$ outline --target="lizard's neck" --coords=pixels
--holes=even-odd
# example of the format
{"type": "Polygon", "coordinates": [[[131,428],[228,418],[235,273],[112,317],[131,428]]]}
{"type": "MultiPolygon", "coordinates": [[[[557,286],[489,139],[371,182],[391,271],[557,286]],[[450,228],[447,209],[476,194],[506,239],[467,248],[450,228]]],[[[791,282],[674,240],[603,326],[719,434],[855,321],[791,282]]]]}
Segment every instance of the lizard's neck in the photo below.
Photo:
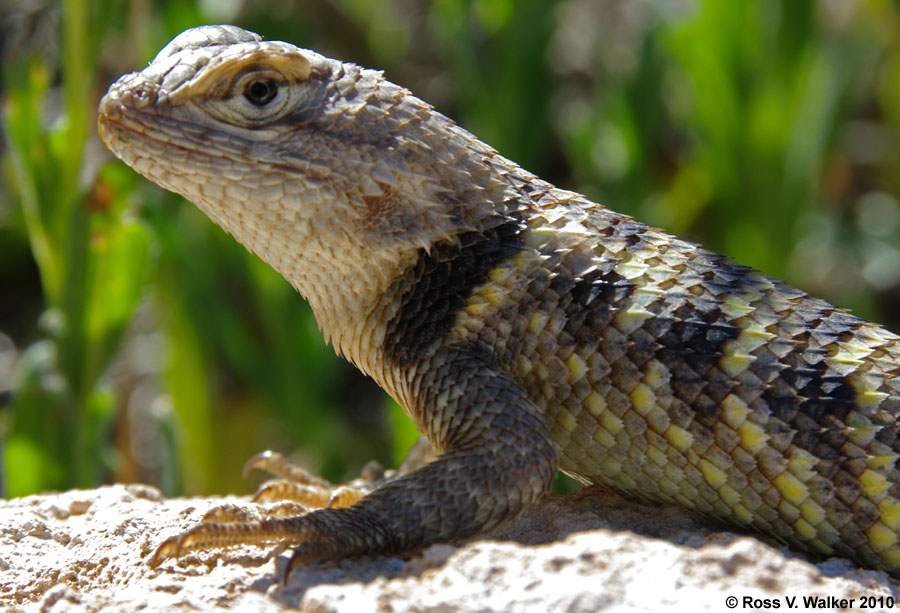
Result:
{"type": "Polygon", "coordinates": [[[208,188],[199,195],[191,185],[173,185],[216,222],[286,278],[309,301],[323,334],[337,351],[380,382],[383,376],[380,358],[388,303],[391,283],[437,244],[456,241],[461,232],[481,231],[486,222],[521,206],[526,197],[518,191],[533,178],[403,89],[384,81],[380,74],[347,65],[331,66],[332,78],[325,87],[324,103],[314,114],[295,117],[290,129],[275,130],[272,141],[253,141],[251,154],[242,154],[257,161],[253,168],[243,171],[241,191],[230,182],[218,192],[208,188]],[[353,84],[358,98],[368,101],[364,108],[354,111],[338,91],[346,79],[353,84]]]}
{"type": "Polygon", "coordinates": [[[353,250],[344,264],[336,268],[321,266],[321,260],[334,257],[308,248],[301,256],[299,264],[290,271],[280,271],[285,277],[308,301],[326,340],[332,344],[337,352],[349,360],[364,372],[380,380],[383,368],[382,353],[386,321],[393,302],[389,289],[398,270],[406,270],[416,258],[413,251],[404,256],[397,253],[367,254],[362,250],[353,250]]]}
{"type": "MultiPolygon", "coordinates": [[[[300,212],[290,219],[275,217],[269,219],[248,215],[234,215],[219,201],[213,206],[198,205],[211,219],[278,272],[308,301],[326,340],[341,354],[362,370],[373,376],[380,367],[377,363],[384,331],[381,323],[384,312],[390,305],[383,303],[398,270],[404,270],[415,261],[416,251],[414,247],[404,250],[373,248],[373,244],[321,217],[304,218],[300,212]]],[[[291,215],[283,211],[279,215],[291,215]]]]}

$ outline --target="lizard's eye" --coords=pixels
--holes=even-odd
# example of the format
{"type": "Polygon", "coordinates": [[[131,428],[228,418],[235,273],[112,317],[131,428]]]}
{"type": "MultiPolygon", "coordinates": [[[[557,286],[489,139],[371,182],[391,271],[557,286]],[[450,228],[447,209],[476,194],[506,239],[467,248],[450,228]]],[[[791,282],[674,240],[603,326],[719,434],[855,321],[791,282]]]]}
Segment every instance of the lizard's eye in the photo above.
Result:
{"type": "Polygon", "coordinates": [[[278,94],[278,86],[272,79],[254,79],[247,84],[244,90],[243,94],[246,99],[255,106],[262,107],[271,101],[278,94]]]}
{"type": "Polygon", "coordinates": [[[266,64],[252,63],[246,66],[234,66],[235,75],[228,72],[218,75],[211,71],[210,81],[214,81],[214,86],[209,87],[207,96],[203,98],[201,103],[209,113],[219,120],[232,124],[249,128],[259,128],[282,117],[291,110],[297,101],[299,84],[303,79],[296,78],[292,81],[291,73],[276,69],[266,64]]]}

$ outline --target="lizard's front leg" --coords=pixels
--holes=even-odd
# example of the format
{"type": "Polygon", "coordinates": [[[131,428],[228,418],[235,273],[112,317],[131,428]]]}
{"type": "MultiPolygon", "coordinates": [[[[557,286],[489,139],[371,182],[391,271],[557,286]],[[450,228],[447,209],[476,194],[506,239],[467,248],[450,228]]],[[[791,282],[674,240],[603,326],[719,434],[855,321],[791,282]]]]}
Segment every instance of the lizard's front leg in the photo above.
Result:
{"type": "Polygon", "coordinates": [[[443,351],[428,358],[427,368],[414,369],[410,388],[417,393],[413,413],[433,445],[443,453],[437,460],[380,487],[352,507],[319,509],[301,516],[268,519],[253,523],[205,523],[162,544],[151,563],[194,549],[276,541],[298,545],[285,574],[298,562],[322,559],[333,559],[355,554],[404,551],[438,541],[468,536],[495,526],[499,521],[514,515],[546,491],[556,471],[557,460],[541,411],[510,376],[467,351],[443,351]]]}

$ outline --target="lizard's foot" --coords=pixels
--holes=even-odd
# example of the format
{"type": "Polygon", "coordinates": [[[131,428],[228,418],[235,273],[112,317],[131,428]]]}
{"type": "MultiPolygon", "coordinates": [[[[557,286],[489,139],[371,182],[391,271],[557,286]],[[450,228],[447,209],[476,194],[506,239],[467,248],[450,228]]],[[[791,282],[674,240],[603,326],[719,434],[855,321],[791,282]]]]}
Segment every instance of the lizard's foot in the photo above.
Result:
{"type": "Polygon", "coordinates": [[[298,502],[284,501],[271,507],[257,510],[244,508],[233,505],[225,505],[212,509],[204,515],[199,524],[188,530],[165,540],[155,551],[149,562],[150,566],[155,568],[166,559],[173,557],[179,557],[190,551],[202,549],[221,548],[239,545],[263,545],[274,542],[291,544],[277,525],[287,519],[296,519],[306,514],[309,510],[298,502]]]}
{"type": "Polygon", "coordinates": [[[281,453],[266,451],[255,456],[244,466],[244,474],[257,467],[281,478],[263,484],[253,497],[253,502],[271,504],[253,509],[232,505],[222,505],[207,512],[196,526],[178,535],[166,539],[155,551],[150,561],[151,567],[155,567],[169,557],[179,557],[189,551],[243,545],[263,545],[275,542],[285,546],[303,542],[311,537],[302,520],[311,509],[349,507],[356,503],[384,479],[384,470],[376,463],[367,464],[360,478],[347,485],[335,485],[291,463],[281,453]]]}
{"type": "Polygon", "coordinates": [[[203,522],[182,534],[169,538],[158,547],[149,563],[154,568],[168,558],[177,557],[199,549],[220,548],[238,545],[261,545],[277,543],[277,554],[290,546],[295,546],[294,553],[283,571],[282,580],[286,581],[292,569],[299,563],[333,559],[377,550],[380,544],[389,542],[390,538],[380,520],[365,511],[357,512],[360,507],[322,509],[296,516],[284,517],[265,517],[253,510],[223,507],[207,514],[203,520],[214,517],[215,521],[203,522]]]}
{"type": "MultiPolygon", "coordinates": [[[[396,473],[384,474],[385,479],[351,507],[337,506],[344,496],[336,494],[330,484],[293,467],[277,455],[267,453],[251,460],[250,467],[263,467],[305,487],[288,489],[291,498],[323,500],[332,507],[315,509],[295,517],[269,517],[248,522],[246,511],[226,510],[211,514],[213,519],[163,543],[152,558],[151,565],[193,549],[277,542],[281,547],[294,546],[294,554],[285,569],[284,578],[299,563],[368,554],[391,554],[412,550],[431,543],[469,536],[493,527],[534,501],[548,488],[556,469],[556,455],[540,410],[505,372],[500,372],[466,352],[450,352],[431,358],[437,375],[429,374],[420,391],[429,402],[438,404],[422,410],[440,410],[451,422],[440,436],[442,452],[436,459],[432,449],[413,462],[417,467],[403,474],[411,465],[405,462],[396,473]]],[[[284,498],[281,486],[265,487],[259,498],[284,498]]],[[[364,492],[375,483],[364,483],[362,488],[364,492]]]]}
{"type": "Polygon", "coordinates": [[[384,480],[385,474],[383,468],[375,462],[371,462],[364,467],[361,477],[348,484],[335,485],[290,462],[280,452],[266,451],[253,457],[245,464],[243,472],[245,476],[253,469],[260,469],[281,478],[264,483],[253,497],[253,502],[294,501],[310,508],[351,507],[384,480]]]}

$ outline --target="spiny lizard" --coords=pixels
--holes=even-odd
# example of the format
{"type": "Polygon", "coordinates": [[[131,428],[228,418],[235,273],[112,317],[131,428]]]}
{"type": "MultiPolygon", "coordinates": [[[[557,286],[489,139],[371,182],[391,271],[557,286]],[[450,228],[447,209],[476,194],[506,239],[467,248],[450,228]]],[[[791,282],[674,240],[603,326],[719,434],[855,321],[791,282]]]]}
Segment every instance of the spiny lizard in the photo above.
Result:
{"type": "Polygon", "coordinates": [[[185,31],[161,51],[149,66],[114,83],[100,105],[100,134],[113,152],[142,175],[189,200],[286,278],[310,303],[323,333],[337,351],[374,379],[402,405],[441,456],[415,471],[385,484],[351,506],[256,522],[208,522],[163,544],[154,561],[187,549],[277,539],[297,544],[293,562],[371,552],[394,552],[487,530],[540,497],[559,468],[586,483],[606,484],[630,495],[690,508],[822,554],[838,554],[900,576],[900,472],[897,467],[900,400],[900,339],[890,332],[760,273],[544,182],[511,162],[382,74],[229,26],[208,26],[185,31]]]}

